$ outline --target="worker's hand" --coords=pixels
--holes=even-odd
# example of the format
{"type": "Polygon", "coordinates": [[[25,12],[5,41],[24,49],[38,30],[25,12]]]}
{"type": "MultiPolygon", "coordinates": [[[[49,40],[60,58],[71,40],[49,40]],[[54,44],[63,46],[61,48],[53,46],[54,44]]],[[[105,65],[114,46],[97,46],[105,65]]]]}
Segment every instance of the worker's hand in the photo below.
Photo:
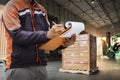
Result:
{"type": "Polygon", "coordinates": [[[64,28],[62,24],[57,24],[53,25],[53,26],[47,33],[47,38],[50,39],[54,38],[56,35],[59,35],[57,34],[64,30],[64,28]]]}
{"type": "Polygon", "coordinates": [[[62,46],[65,47],[69,47],[67,46],[73,45],[76,40],[76,35],[74,34],[70,37],[72,38],[65,38],[65,40],[62,46]]]}

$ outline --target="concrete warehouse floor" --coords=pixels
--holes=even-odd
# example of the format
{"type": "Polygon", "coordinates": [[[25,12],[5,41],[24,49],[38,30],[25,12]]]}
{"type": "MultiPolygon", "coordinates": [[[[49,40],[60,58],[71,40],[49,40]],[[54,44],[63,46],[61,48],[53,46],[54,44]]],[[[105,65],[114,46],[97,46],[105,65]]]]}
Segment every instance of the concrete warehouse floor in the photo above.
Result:
{"type": "MultiPolygon", "coordinates": [[[[98,66],[100,71],[92,75],[77,74],[67,73],[65,73],[59,72],[59,67],[60,69],[62,64],[60,60],[58,61],[49,61],[48,64],[47,68],[48,70],[48,80],[120,80],[120,73],[119,75],[120,71],[120,62],[118,60],[114,60],[104,59],[98,58],[98,66]]],[[[4,75],[4,72],[2,67],[0,67],[0,80],[4,80],[2,76],[4,75]]]]}
{"type": "Polygon", "coordinates": [[[52,61],[48,62],[48,67],[47,65],[48,73],[48,80],[120,80],[120,62],[115,60],[104,59],[98,58],[98,63],[99,69],[100,71],[92,75],[77,74],[67,73],[63,73],[58,71],[59,69],[60,67],[61,69],[61,63],[62,65],[61,61],[52,61]]]}

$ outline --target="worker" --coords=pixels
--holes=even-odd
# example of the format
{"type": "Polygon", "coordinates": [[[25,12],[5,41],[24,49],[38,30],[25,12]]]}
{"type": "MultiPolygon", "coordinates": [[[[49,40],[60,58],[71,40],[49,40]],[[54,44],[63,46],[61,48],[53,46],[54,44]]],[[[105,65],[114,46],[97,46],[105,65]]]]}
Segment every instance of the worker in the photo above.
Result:
{"type": "MultiPolygon", "coordinates": [[[[64,30],[62,24],[54,24],[50,30],[50,28],[47,13],[43,6],[42,6],[35,1],[33,0],[10,0],[6,5],[4,9],[2,19],[4,26],[6,30],[7,46],[6,68],[5,76],[6,80],[47,80],[47,72],[46,67],[47,63],[47,59],[46,59],[44,50],[39,49],[38,47],[43,44],[47,42],[49,40],[55,37],[60,31],[64,30]]],[[[73,36],[70,38],[66,38],[64,44],[62,44],[61,48],[64,48],[74,43],[75,41],[75,35],[71,35],[73,36]]]]}

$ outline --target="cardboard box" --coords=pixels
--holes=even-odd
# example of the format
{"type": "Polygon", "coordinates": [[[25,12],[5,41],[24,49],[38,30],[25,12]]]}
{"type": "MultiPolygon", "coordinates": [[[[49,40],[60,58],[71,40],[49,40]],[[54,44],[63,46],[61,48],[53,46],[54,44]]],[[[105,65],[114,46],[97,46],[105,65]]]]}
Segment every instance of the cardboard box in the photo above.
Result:
{"type": "Polygon", "coordinates": [[[70,70],[74,69],[85,70],[83,69],[88,70],[90,70],[95,69],[97,64],[96,61],[97,60],[96,57],[96,37],[93,36],[89,34],[80,34],[82,35],[78,35],[77,38],[77,39],[74,45],[70,46],[62,51],[63,55],[62,53],[62,68],[65,69],[72,69],[70,70]]]}

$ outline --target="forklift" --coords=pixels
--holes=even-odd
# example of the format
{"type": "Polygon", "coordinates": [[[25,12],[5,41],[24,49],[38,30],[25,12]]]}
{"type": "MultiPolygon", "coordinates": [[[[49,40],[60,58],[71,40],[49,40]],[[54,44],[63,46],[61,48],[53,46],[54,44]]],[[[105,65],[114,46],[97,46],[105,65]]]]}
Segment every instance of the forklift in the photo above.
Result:
{"type": "Polygon", "coordinates": [[[111,37],[111,43],[109,48],[108,48],[106,53],[109,58],[111,58],[120,57],[120,33],[118,34],[116,34],[111,37]]]}

